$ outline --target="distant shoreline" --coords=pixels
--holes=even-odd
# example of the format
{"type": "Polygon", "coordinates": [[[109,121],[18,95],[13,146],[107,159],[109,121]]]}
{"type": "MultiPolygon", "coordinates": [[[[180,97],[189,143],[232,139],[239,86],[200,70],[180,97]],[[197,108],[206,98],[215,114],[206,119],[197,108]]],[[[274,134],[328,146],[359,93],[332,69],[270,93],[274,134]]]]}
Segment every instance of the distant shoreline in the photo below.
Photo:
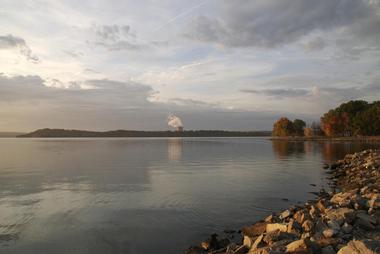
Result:
{"type": "Polygon", "coordinates": [[[125,130],[117,130],[100,132],[96,131],[77,130],[55,129],[41,129],[33,132],[17,136],[19,138],[87,138],[94,137],[92,138],[128,137],[269,137],[272,133],[269,131],[235,131],[213,130],[197,130],[175,131],[147,131],[125,130]]]}

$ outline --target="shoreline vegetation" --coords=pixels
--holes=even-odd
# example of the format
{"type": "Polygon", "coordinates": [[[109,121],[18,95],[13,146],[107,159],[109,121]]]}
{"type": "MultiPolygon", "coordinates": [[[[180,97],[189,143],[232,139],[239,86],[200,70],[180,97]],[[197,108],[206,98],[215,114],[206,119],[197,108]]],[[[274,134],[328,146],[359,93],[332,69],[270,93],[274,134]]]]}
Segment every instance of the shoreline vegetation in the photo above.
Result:
{"type": "Polygon", "coordinates": [[[60,129],[52,129],[46,128],[44,129],[40,129],[33,132],[17,136],[17,137],[22,138],[70,138],[93,137],[161,137],[269,137],[272,133],[269,131],[235,131],[213,130],[195,130],[173,131],[148,131],[126,130],[122,130],[106,131],[102,132],[98,131],[74,130],[60,129]]]}
{"type": "MultiPolygon", "coordinates": [[[[362,140],[372,136],[380,136],[380,101],[375,101],[371,103],[361,100],[357,100],[355,101],[350,101],[342,104],[336,108],[330,110],[322,116],[320,118],[320,122],[314,122],[309,125],[304,121],[300,119],[296,119],[292,121],[285,117],[282,117],[273,124],[272,137],[283,137],[287,139],[291,138],[294,139],[322,140],[322,137],[344,140],[362,140]]],[[[369,139],[377,141],[379,138],[369,139]]]]}
{"type": "Polygon", "coordinates": [[[330,165],[323,165],[330,181],[331,192],[321,189],[316,195],[316,199],[307,201],[304,205],[294,205],[285,210],[278,213],[272,213],[262,220],[244,227],[239,231],[225,231],[223,239],[214,233],[210,238],[196,246],[191,247],[185,251],[185,254],[241,254],[245,253],[254,254],[279,254],[283,253],[328,254],[369,254],[380,253],[380,150],[369,149],[355,154],[347,154],[344,158],[330,165]]]}

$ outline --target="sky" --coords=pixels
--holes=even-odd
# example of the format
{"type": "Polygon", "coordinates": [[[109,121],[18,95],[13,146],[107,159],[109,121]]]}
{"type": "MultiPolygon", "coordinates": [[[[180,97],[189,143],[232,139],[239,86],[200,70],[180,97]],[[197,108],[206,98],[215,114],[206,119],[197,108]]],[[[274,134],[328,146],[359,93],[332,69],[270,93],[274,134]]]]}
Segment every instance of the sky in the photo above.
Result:
{"type": "Polygon", "coordinates": [[[43,127],[99,130],[122,129],[167,130],[167,116],[173,113],[182,119],[185,129],[269,130],[277,117],[301,118],[309,122],[319,119],[320,115],[346,101],[355,99],[380,100],[380,0],[133,0],[44,0],[28,1],[0,0],[0,131],[29,131],[43,127]]]}

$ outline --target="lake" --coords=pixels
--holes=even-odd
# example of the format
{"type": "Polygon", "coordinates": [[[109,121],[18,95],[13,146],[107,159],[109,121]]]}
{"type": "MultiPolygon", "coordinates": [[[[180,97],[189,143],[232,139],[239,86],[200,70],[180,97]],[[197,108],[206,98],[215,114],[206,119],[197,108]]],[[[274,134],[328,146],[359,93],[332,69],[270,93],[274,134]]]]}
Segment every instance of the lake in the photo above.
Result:
{"type": "Polygon", "coordinates": [[[376,146],[372,144],[344,142],[303,142],[271,141],[266,138],[168,138],[42,139],[27,139],[5,138],[0,140],[0,253],[90,253],[95,254],[180,253],[190,245],[198,243],[212,233],[230,229],[238,229],[267,215],[272,211],[278,211],[298,202],[303,202],[313,197],[309,192],[328,187],[322,167],[324,162],[331,163],[345,154],[376,146]]]}

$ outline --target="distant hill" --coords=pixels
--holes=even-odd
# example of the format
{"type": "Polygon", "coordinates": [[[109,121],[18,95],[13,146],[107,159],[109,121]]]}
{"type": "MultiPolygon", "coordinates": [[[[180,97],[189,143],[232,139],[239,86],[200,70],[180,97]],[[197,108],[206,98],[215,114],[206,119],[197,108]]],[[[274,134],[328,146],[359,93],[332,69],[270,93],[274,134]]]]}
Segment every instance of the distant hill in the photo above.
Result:
{"type": "Polygon", "coordinates": [[[192,130],[180,132],[172,131],[147,131],[125,130],[117,130],[101,132],[80,130],[52,129],[44,128],[46,129],[40,129],[30,133],[20,135],[17,137],[30,138],[36,137],[49,138],[61,137],[63,138],[76,137],[80,138],[81,137],[245,137],[266,136],[270,136],[272,132],[268,131],[249,131],[245,132],[235,131],[211,130],[192,130]]]}
{"type": "Polygon", "coordinates": [[[5,138],[12,137],[16,137],[24,134],[26,133],[16,132],[0,132],[0,138],[2,138],[7,137],[5,138]]]}

